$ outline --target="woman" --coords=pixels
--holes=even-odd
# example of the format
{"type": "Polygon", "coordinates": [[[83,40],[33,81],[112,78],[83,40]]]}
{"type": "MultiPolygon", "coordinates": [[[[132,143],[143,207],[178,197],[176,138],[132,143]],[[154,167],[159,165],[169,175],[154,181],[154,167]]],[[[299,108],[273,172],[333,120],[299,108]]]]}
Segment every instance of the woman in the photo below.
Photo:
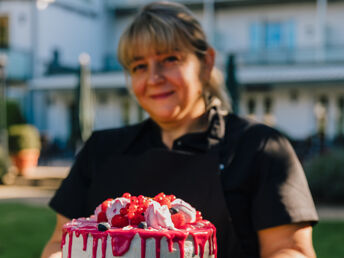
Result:
{"type": "Polygon", "coordinates": [[[98,204],[107,198],[121,195],[124,191],[151,196],[159,192],[173,193],[191,203],[216,225],[220,257],[315,257],[312,242],[312,225],[318,220],[303,171],[290,145],[284,137],[274,129],[238,117],[230,113],[229,104],[214,66],[215,52],[207,42],[199,23],[185,6],[174,3],[152,3],[144,7],[121,37],[118,49],[119,60],[129,75],[131,83],[130,89],[143,109],[150,115],[149,119],[138,125],[118,129],[95,132],[79,154],[74,165],[50,204],[57,213],[57,226],[41,257],[60,257],[61,226],[72,218],[90,215],[98,204]]]}

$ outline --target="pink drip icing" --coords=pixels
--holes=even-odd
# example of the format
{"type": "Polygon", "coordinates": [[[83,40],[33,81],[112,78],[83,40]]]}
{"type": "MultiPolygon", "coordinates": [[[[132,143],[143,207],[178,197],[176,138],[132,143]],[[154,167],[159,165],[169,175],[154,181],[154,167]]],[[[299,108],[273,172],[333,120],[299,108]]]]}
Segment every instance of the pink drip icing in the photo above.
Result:
{"type": "Polygon", "coordinates": [[[64,228],[63,231],[61,245],[61,251],[64,245],[65,245],[67,232],[64,228]]]}
{"type": "Polygon", "coordinates": [[[105,258],[106,254],[107,242],[107,237],[106,235],[101,237],[102,239],[102,258],[105,258]]]}
{"type": "Polygon", "coordinates": [[[160,258],[161,246],[161,240],[162,236],[160,237],[155,237],[156,247],[156,258],[160,258]]]}
{"type": "Polygon", "coordinates": [[[68,254],[68,258],[71,258],[72,246],[73,235],[73,231],[70,231],[69,234],[69,239],[68,254]]]}
{"type": "Polygon", "coordinates": [[[172,238],[167,238],[168,244],[169,252],[173,252],[173,243],[172,238]]]}
{"type": "Polygon", "coordinates": [[[182,235],[179,234],[178,236],[177,234],[172,238],[173,242],[177,242],[178,246],[179,246],[180,254],[180,258],[184,258],[185,254],[184,246],[186,238],[187,238],[187,235],[186,234],[182,235]]]}
{"type": "Polygon", "coordinates": [[[162,237],[165,237],[168,243],[168,248],[171,253],[173,250],[173,243],[177,243],[180,250],[180,258],[184,258],[184,244],[188,235],[193,235],[195,246],[195,254],[201,253],[202,258],[204,254],[205,244],[209,240],[209,253],[215,255],[215,258],[217,258],[216,229],[212,224],[206,221],[199,221],[196,223],[187,224],[184,228],[177,231],[173,230],[167,230],[155,231],[135,228],[124,230],[120,228],[112,228],[104,232],[97,231],[97,223],[94,221],[79,221],[80,223],[76,225],[72,223],[66,224],[63,229],[63,235],[61,245],[62,248],[66,241],[66,234],[68,233],[71,240],[69,241],[68,258],[71,258],[72,235],[74,231],[77,236],[82,234],[84,241],[83,251],[87,249],[87,238],[90,233],[93,237],[93,242],[92,257],[95,258],[97,253],[98,244],[98,240],[102,238],[102,257],[105,258],[107,243],[107,236],[111,236],[112,251],[114,256],[122,256],[129,250],[133,237],[138,233],[141,239],[141,258],[145,258],[146,243],[146,239],[150,238],[154,238],[156,242],[156,257],[160,258],[160,245],[162,237]]]}
{"type": "Polygon", "coordinates": [[[142,237],[141,238],[141,258],[145,258],[146,246],[146,239],[142,237]]]}
{"type": "Polygon", "coordinates": [[[204,256],[205,247],[207,240],[208,242],[209,236],[209,232],[200,232],[202,233],[196,232],[198,233],[190,233],[193,237],[194,238],[195,252],[196,256],[198,253],[198,246],[200,250],[200,258],[203,258],[204,256]]]}
{"type": "Polygon", "coordinates": [[[83,232],[82,234],[83,240],[83,251],[86,251],[87,250],[87,246],[88,234],[87,232],[83,232]]]}
{"type": "Polygon", "coordinates": [[[93,245],[92,254],[92,258],[96,258],[97,254],[98,242],[98,236],[94,235],[92,235],[93,237],[93,245]]]}
{"type": "Polygon", "coordinates": [[[112,247],[112,251],[114,256],[121,256],[123,255],[129,250],[130,246],[132,240],[135,235],[135,232],[130,231],[126,231],[122,230],[121,232],[116,231],[108,233],[111,235],[112,239],[111,238],[112,247]]]}

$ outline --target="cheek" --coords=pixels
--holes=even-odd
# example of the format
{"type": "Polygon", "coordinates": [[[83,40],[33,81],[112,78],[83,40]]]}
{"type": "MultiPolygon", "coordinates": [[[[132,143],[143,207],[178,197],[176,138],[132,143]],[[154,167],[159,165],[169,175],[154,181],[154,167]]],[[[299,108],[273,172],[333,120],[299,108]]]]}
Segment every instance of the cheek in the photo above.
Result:
{"type": "Polygon", "coordinates": [[[144,85],[141,80],[137,79],[132,79],[132,90],[134,94],[137,98],[140,98],[144,93],[144,85]]]}

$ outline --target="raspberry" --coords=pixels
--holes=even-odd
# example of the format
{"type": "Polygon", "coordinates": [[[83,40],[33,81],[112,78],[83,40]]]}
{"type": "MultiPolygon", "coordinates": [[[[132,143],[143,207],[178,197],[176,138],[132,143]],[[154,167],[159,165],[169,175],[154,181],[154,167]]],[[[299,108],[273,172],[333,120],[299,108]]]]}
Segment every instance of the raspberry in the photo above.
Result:
{"type": "Polygon", "coordinates": [[[98,223],[103,222],[107,222],[108,221],[107,218],[106,213],[103,211],[98,214],[97,221],[98,223]]]}
{"type": "Polygon", "coordinates": [[[174,202],[172,201],[176,200],[176,196],[174,195],[167,195],[166,197],[171,201],[169,202],[174,202]]]}
{"type": "Polygon", "coordinates": [[[185,220],[185,216],[181,213],[178,213],[171,216],[171,218],[173,223],[176,228],[180,228],[186,224],[185,220]]]}
{"type": "Polygon", "coordinates": [[[137,204],[135,205],[139,204],[139,201],[137,197],[133,196],[130,198],[130,203],[133,204],[137,204]]]}
{"type": "Polygon", "coordinates": [[[131,194],[129,193],[125,193],[121,196],[128,199],[132,198],[131,197],[131,194]]]}
{"type": "Polygon", "coordinates": [[[129,211],[125,208],[121,208],[120,211],[121,216],[122,215],[126,215],[128,212],[129,211]]]}
{"type": "Polygon", "coordinates": [[[124,227],[129,225],[129,223],[128,218],[125,217],[121,215],[116,215],[112,218],[111,222],[112,226],[117,227],[124,227]]]}
{"type": "Polygon", "coordinates": [[[203,219],[202,215],[200,211],[197,211],[196,214],[196,221],[202,220],[203,219]]]}
{"type": "Polygon", "coordinates": [[[132,204],[131,204],[128,209],[129,212],[131,213],[135,213],[137,211],[138,207],[138,205],[132,204]]]}
{"type": "Polygon", "coordinates": [[[140,215],[136,215],[135,217],[130,220],[130,224],[133,225],[138,225],[142,222],[146,220],[145,219],[144,216],[140,215]]]}
{"type": "Polygon", "coordinates": [[[129,219],[133,219],[136,215],[134,212],[129,212],[127,215],[129,219]]]}
{"type": "Polygon", "coordinates": [[[166,205],[169,207],[167,208],[171,208],[171,202],[168,198],[164,198],[159,202],[161,206],[166,205]]]}
{"type": "Polygon", "coordinates": [[[101,208],[103,212],[107,212],[106,211],[109,205],[109,203],[114,199],[110,198],[106,200],[101,204],[101,208]]]}

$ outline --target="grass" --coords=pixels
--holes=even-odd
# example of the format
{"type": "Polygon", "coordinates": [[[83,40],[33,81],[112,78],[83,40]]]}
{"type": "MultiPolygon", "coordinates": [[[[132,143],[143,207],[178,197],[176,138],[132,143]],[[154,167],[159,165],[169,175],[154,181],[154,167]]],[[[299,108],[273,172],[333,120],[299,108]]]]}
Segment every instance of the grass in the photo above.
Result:
{"type": "MultiPolygon", "coordinates": [[[[55,213],[48,208],[14,203],[0,203],[0,258],[39,258],[43,247],[53,230],[55,222],[55,213]]],[[[344,257],[344,247],[343,243],[344,229],[344,221],[321,221],[314,229],[313,239],[318,258],[340,258],[344,257]]]]}
{"type": "Polygon", "coordinates": [[[10,203],[0,203],[0,258],[39,258],[43,247],[53,231],[55,223],[55,216],[53,211],[45,207],[31,206],[22,204],[10,203]]]}

